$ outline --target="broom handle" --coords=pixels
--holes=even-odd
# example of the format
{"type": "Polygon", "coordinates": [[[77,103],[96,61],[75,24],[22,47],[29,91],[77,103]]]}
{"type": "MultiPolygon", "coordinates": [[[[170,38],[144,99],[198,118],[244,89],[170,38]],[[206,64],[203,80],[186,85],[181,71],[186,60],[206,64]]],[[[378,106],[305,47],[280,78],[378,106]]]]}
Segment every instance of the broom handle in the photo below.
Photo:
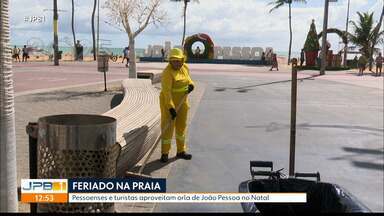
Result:
{"type": "MultiPolygon", "coordinates": [[[[169,129],[173,120],[172,121],[172,117],[165,127],[161,132],[161,133],[157,138],[155,142],[155,144],[152,148],[148,155],[145,159],[142,165],[139,170],[138,174],[142,174],[143,171],[149,159],[152,155],[157,147],[161,137],[164,132],[169,129]]],[[[182,99],[181,101],[176,108],[176,113],[177,113],[183,104],[186,99],[188,95],[189,94],[185,94],[182,99]]]]}

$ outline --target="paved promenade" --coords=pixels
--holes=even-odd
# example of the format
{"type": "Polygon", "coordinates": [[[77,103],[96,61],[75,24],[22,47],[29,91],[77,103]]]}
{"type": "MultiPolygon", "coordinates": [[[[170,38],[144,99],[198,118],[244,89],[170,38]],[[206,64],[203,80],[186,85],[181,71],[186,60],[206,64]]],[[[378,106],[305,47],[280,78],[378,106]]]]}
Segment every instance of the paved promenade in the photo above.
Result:
{"type": "MultiPolygon", "coordinates": [[[[167,177],[167,189],[172,192],[236,192],[240,182],[249,179],[249,160],[272,160],[277,168],[288,168],[290,92],[290,71],[286,70],[270,72],[268,67],[237,65],[190,64],[192,78],[196,81],[196,89],[190,97],[191,105],[189,132],[188,138],[190,151],[193,155],[192,161],[177,160],[171,159],[168,164],[158,163],[159,148],[150,160],[145,172],[155,177],[167,177]]],[[[316,76],[319,71],[303,71],[298,74],[299,81],[298,88],[297,170],[305,172],[320,171],[323,180],[344,186],[374,211],[383,211],[383,179],[384,175],[383,122],[383,77],[374,77],[369,74],[362,76],[356,76],[356,71],[329,72],[324,76],[316,76]]],[[[25,126],[30,121],[37,121],[38,117],[54,114],[73,113],[102,114],[118,103],[121,98],[120,80],[127,77],[127,70],[122,64],[112,64],[108,79],[113,82],[108,84],[110,92],[103,93],[102,74],[95,71],[96,65],[92,63],[64,63],[59,67],[51,66],[47,63],[32,63],[27,67],[23,64],[16,64],[14,68],[16,92],[17,96],[15,100],[16,112],[18,168],[18,179],[28,177],[28,138],[25,132],[25,126]]],[[[115,209],[121,212],[226,211],[237,212],[241,211],[240,205],[160,204],[136,204],[117,204],[115,209]]],[[[166,63],[138,63],[139,71],[152,70],[161,70],[166,63]]],[[[28,211],[28,205],[20,205],[20,211],[28,211]]]]}
{"type": "MultiPolygon", "coordinates": [[[[95,62],[61,62],[59,67],[54,66],[49,62],[35,62],[31,63],[15,63],[13,66],[15,85],[15,91],[17,95],[28,94],[41,91],[46,91],[50,89],[64,88],[80,86],[98,83],[103,83],[103,73],[97,72],[97,66],[95,62]]],[[[190,68],[193,74],[206,75],[229,76],[258,75],[262,77],[271,77],[290,78],[290,70],[288,66],[281,66],[281,71],[269,71],[269,67],[263,67],[242,65],[190,64],[190,68]]],[[[327,71],[326,75],[320,78],[341,82],[347,82],[362,86],[383,88],[383,77],[374,77],[367,71],[364,76],[356,76],[357,72],[356,70],[349,71],[327,71]]],[[[110,63],[110,69],[107,75],[107,81],[113,81],[127,78],[128,74],[128,70],[122,63],[110,63]]],[[[166,63],[137,63],[138,71],[142,72],[154,70],[161,70],[165,68],[166,63]]],[[[299,73],[299,79],[301,74],[317,75],[319,71],[304,71],[299,73]]]]}

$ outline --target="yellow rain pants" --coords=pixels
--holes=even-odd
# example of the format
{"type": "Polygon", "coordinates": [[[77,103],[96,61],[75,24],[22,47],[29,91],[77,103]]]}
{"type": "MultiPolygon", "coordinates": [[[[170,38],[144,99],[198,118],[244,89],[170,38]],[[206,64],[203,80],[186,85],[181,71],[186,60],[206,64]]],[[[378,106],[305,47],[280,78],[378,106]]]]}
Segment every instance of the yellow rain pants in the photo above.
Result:
{"type": "Polygon", "coordinates": [[[188,66],[184,63],[180,70],[174,70],[170,64],[165,68],[162,74],[160,99],[161,121],[161,129],[163,132],[161,140],[161,150],[162,154],[168,154],[171,148],[171,144],[174,131],[176,131],[175,138],[176,136],[177,152],[178,153],[186,151],[186,141],[187,123],[187,119],[189,108],[188,98],[186,96],[184,100],[183,99],[187,93],[189,84],[195,85],[194,84],[190,77],[189,72],[188,66]],[[171,116],[169,110],[170,108],[174,108],[177,113],[176,119],[171,121],[171,116]],[[178,111],[176,109],[180,103],[182,103],[178,111]],[[164,131],[164,130],[168,125],[168,129],[164,131]]]}

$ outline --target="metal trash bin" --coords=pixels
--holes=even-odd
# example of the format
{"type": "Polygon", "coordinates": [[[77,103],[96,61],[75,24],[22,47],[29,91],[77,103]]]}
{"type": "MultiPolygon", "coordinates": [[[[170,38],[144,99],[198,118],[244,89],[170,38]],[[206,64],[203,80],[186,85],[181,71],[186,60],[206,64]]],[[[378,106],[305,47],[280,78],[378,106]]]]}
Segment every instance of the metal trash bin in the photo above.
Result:
{"type": "Polygon", "coordinates": [[[101,72],[107,72],[109,69],[109,64],[108,64],[110,56],[108,56],[110,55],[106,53],[102,53],[97,56],[98,67],[98,71],[101,72]]]}
{"type": "MultiPolygon", "coordinates": [[[[116,119],[110,117],[97,115],[67,114],[69,115],[60,115],[48,116],[40,118],[38,122],[39,127],[38,134],[38,147],[37,151],[38,165],[37,178],[55,179],[82,178],[111,178],[116,177],[116,161],[120,153],[120,146],[116,141],[116,119]]],[[[66,203],[60,204],[38,204],[38,212],[114,212],[114,203],[86,203],[72,204],[66,203]]]]}

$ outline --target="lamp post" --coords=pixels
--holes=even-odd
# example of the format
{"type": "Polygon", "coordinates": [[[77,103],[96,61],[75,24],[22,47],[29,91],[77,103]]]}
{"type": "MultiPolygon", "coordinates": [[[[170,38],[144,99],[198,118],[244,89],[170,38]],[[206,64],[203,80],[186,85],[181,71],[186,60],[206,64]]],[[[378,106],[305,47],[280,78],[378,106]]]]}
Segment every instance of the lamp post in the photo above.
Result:
{"type": "Polygon", "coordinates": [[[99,14],[100,10],[100,0],[98,1],[98,5],[97,12],[98,10],[97,17],[97,45],[96,52],[98,57],[99,55],[99,38],[100,30],[99,32],[100,24],[100,20],[99,16],[100,12],[99,14]]]}
{"type": "Polygon", "coordinates": [[[53,44],[54,52],[54,65],[57,66],[59,65],[58,44],[58,17],[57,4],[57,0],[54,0],[53,3],[53,23],[54,41],[54,46],[53,44]]]}
{"type": "Polygon", "coordinates": [[[326,42],[328,18],[329,0],[325,0],[324,16],[323,21],[322,41],[321,62],[320,75],[324,75],[325,73],[326,64],[327,50],[326,42]]]}
{"type": "Polygon", "coordinates": [[[337,2],[337,0],[325,0],[324,13],[323,27],[322,36],[322,51],[321,62],[320,75],[325,75],[326,64],[327,52],[327,37],[327,32],[328,26],[327,28],[328,22],[328,18],[329,2],[337,2]]]}
{"type": "Polygon", "coordinates": [[[347,60],[348,44],[348,30],[349,18],[350,4],[350,0],[348,0],[347,12],[346,27],[345,33],[346,35],[346,41],[344,51],[344,62],[343,66],[346,67],[347,65],[347,60]]]}
{"type": "Polygon", "coordinates": [[[65,10],[58,10],[57,5],[57,0],[53,0],[53,10],[51,9],[44,9],[43,12],[48,11],[53,11],[53,28],[54,38],[53,42],[54,56],[54,65],[57,66],[59,65],[59,58],[58,51],[59,47],[58,42],[58,12],[68,12],[65,10]]]}

